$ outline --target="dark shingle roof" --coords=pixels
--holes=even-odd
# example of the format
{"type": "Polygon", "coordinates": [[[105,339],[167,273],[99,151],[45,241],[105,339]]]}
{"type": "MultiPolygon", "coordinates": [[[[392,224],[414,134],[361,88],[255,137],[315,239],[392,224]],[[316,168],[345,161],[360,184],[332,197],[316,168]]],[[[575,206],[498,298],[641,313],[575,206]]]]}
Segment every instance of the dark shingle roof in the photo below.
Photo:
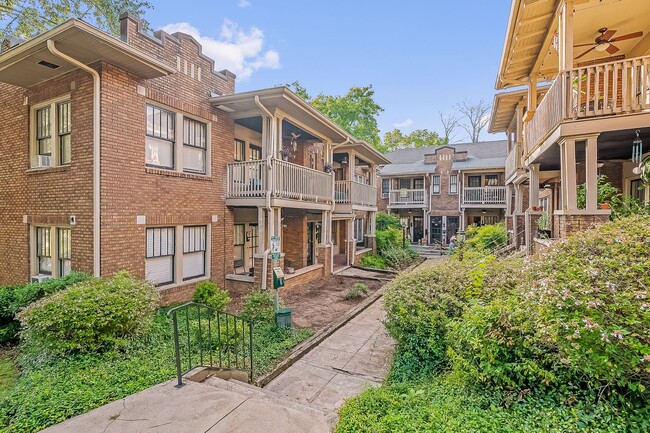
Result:
{"type": "MultiPolygon", "coordinates": [[[[460,152],[467,151],[470,158],[495,158],[507,156],[507,140],[500,140],[496,141],[489,141],[474,143],[461,143],[448,145],[455,148],[456,152],[460,152]]],[[[402,149],[384,154],[393,164],[409,164],[424,161],[425,155],[435,153],[437,146],[431,146],[422,148],[408,149],[402,149]]]]}

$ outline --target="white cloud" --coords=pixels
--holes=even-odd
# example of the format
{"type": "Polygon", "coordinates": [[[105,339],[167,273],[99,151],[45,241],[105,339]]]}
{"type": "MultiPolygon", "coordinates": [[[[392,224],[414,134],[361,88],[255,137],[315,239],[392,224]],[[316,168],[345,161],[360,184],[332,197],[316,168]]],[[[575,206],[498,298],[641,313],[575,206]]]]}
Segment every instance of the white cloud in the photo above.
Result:
{"type": "Polygon", "coordinates": [[[412,119],[408,118],[407,119],[399,123],[394,124],[395,127],[398,128],[402,128],[411,126],[414,123],[412,119]]]}
{"type": "Polygon", "coordinates": [[[239,28],[237,24],[225,18],[220,28],[220,34],[218,38],[202,36],[197,28],[185,22],[168,24],[161,29],[168,33],[182,32],[191,35],[202,45],[204,54],[213,59],[218,70],[227,69],[236,74],[238,78],[244,80],[250,77],[257,69],[276,69],[280,67],[280,60],[279,53],[274,50],[264,50],[264,33],[258,28],[253,26],[248,31],[239,28]]]}
{"type": "Polygon", "coordinates": [[[245,8],[251,6],[251,2],[248,0],[239,0],[238,2],[238,6],[241,8],[245,8]]]}

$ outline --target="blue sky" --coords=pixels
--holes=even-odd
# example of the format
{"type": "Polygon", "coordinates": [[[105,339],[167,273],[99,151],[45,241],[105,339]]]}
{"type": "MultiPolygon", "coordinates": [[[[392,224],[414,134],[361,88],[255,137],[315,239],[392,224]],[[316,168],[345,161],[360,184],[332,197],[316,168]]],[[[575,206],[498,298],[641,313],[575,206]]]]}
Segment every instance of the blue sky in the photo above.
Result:
{"type": "MultiPolygon", "coordinates": [[[[181,30],[192,34],[204,44],[206,54],[216,57],[218,68],[227,68],[238,74],[237,92],[275,86],[298,80],[310,93],[343,94],[352,86],[374,85],[375,99],[385,110],[378,119],[382,134],[398,126],[404,132],[422,128],[442,132],[438,111],[450,111],[461,100],[493,102],[494,84],[501,53],[510,4],[509,0],[404,1],[334,0],[319,2],[292,0],[237,0],[195,1],[184,3],[154,0],[155,8],[145,15],[154,29],[164,28],[169,31],[181,30]]],[[[466,139],[466,134],[459,130],[455,139],[460,142],[466,139]]],[[[481,139],[502,139],[485,133],[481,139]]]]}

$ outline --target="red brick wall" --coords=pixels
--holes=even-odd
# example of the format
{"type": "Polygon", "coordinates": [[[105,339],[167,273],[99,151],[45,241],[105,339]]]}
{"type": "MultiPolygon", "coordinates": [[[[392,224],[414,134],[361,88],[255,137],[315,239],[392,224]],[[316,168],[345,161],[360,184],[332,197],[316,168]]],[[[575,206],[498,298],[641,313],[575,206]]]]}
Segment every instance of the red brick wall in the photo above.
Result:
{"type": "Polygon", "coordinates": [[[307,265],[307,219],[305,211],[294,209],[283,209],[282,214],[284,219],[283,224],[287,226],[283,231],[283,247],[285,255],[285,265],[288,266],[290,261],[292,266],[297,269],[301,268],[307,265]]]}

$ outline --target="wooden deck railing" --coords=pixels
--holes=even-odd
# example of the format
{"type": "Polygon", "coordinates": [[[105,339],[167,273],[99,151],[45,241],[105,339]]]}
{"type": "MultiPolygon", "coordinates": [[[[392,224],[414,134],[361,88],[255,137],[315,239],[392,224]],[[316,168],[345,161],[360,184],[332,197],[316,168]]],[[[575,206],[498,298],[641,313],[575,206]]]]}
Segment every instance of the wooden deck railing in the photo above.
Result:
{"type": "Polygon", "coordinates": [[[487,186],[485,187],[463,187],[463,204],[468,205],[506,205],[506,186],[487,186]]]}
{"type": "Polygon", "coordinates": [[[505,171],[505,175],[506,179],[510,178],[517,170],[522,168],[521,159],[521,144],[515,144],[508,154],[506,160],[505,171]]]}
{"type": "Polygon", "coordinates": [[[269,190],[274,197],[305,201],[331,203],[333,194],[332,183],[332,175],[295,164],[279,160],[271,159],[272,184],[267,186],[267,160],[262,160],[232,163],[227,165],[227,198],[251,198],[264,197],[269,190]]]}
{"type": "Polygon", "coordinates": [[[364,206],[377,206],[377,190],[375,186],[364,184],[354,181],[335,181],[335,199],[336,203],[349,204],[364,206]]]}
{"type": "Polygon", "coordinates": [[[400,190],[391,190],[389,193],[389,206],[404,206],[415,205],[420,206],[425,204],[425,198],[426,194],[424,189],[402,189],[400,190]]]}
{"type": "Polygon", "coordinates": [[[577,68],[558,75],[547,93],[540,102],[531,120],[525,126],[526,155],[543,142],[554,129],[564,120],[594,118],[616,114],[631,114],[650,109],[650,56],[645,56],[577,68]]]}

